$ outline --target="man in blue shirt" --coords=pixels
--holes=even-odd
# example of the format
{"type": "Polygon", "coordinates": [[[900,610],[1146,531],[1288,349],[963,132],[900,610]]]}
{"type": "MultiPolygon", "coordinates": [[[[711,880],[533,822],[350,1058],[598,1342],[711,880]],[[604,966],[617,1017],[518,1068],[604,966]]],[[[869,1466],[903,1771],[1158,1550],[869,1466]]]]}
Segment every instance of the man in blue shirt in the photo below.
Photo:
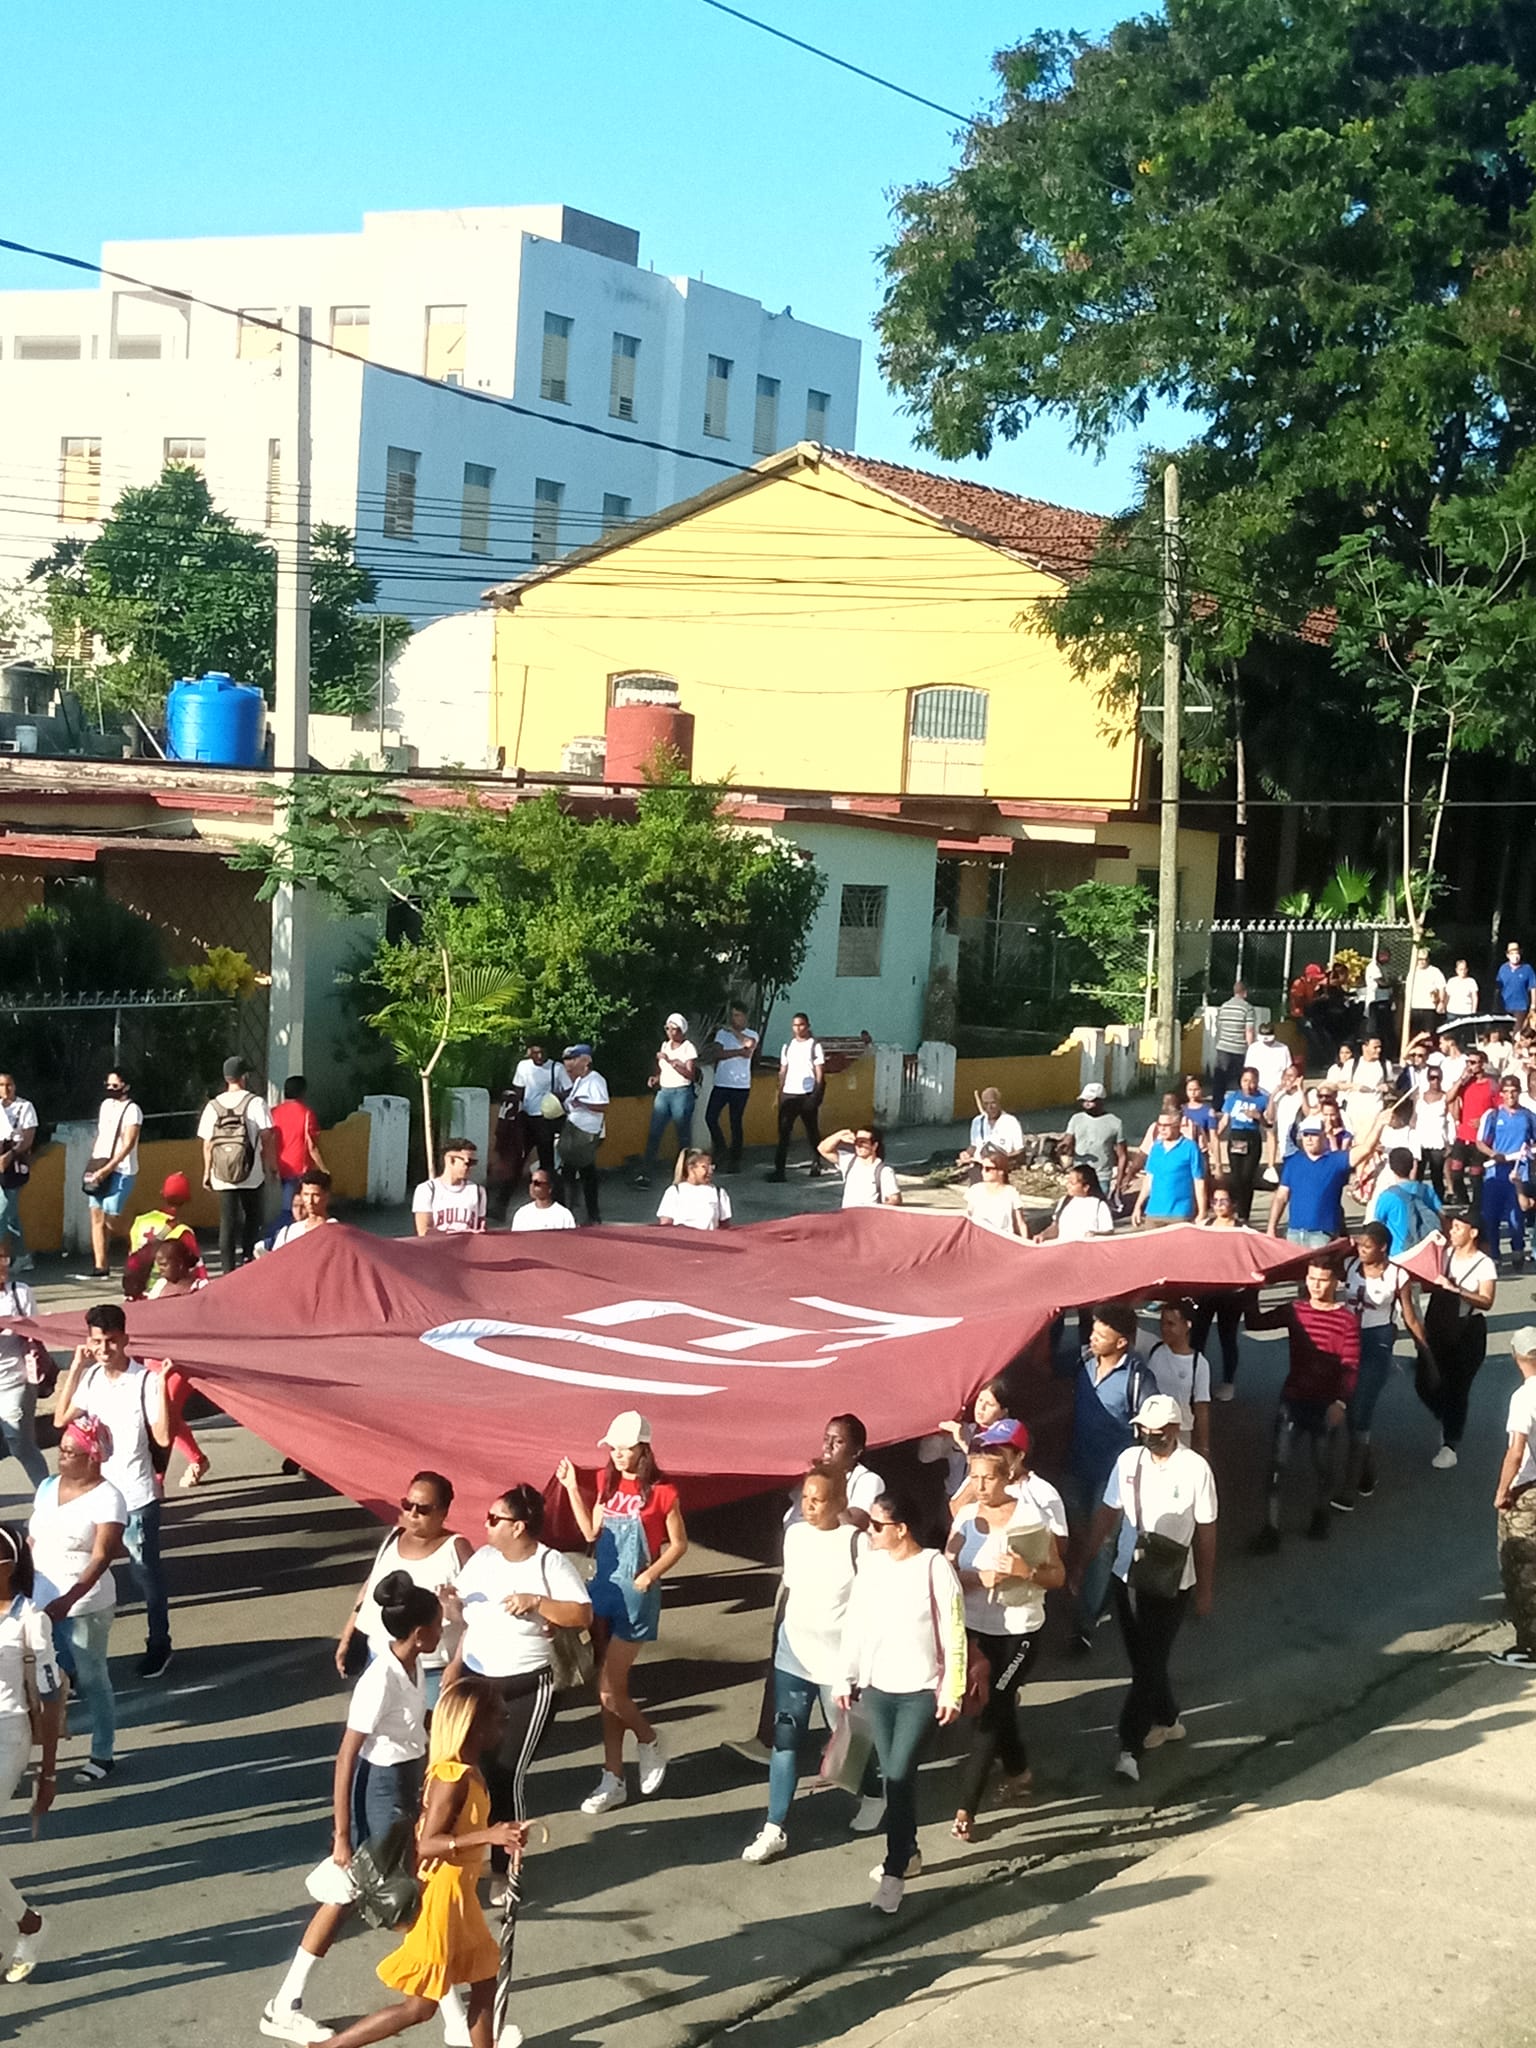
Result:
{"type": "Polygon", "coordinates": [[[1164,1110],[1158,1118],[1158,1134],[1145,1160],[1142,1184],[1132,1212],[1132,1225],[1139,1228],[1145,1221],[1163,1224],[1203,1220],[1206,1210],[1205,1162],[1197,1141],[1180,1135],[1180,1115],[1177,1109],[1164,1110]]]}
{"type": "MultiPolygon", "coordinates": [[[[1134,1345],[1138,1327],[1134,1311],[1124,1304],[1110,1303],[1094,1307],[1089,1336],[1074,1383],[1074,1412],[1068,1476],[1069,1514],[1082,1544],[1118,1456],[1136,1441],[1132,1420],[1146,1395],[1157,1391],[1155,1380],[1134,1345]]],[[[1083,1653],[1092,1649],[1093,1632],[1103,1612],[1111,1578],[1114,1545],[1106,1541],[1097,1554],[1076,1559],[1072,1581],[1076,1599],[1072,1646],[1083,1653]]]]}
{"type": "Polygon", "coordinates": [[[1416,1178],[1416,1162],[1407,1147],[1395,1146],[1387,1153],[1387,1168],[1395,1179],[1376,1193],[1369,1210],[1370,1219],[1385,1226],[1389,1234],[1389,1253],[1395,1258],[1437,1233],[1442,1203],[1432,1186],[1416,1178]]]}
{"type": "Polygon", "coordinates": [[[1328,1151],[1326,1133],[1320,1121],[1308,1118],[1298,1128],[1299,1150],[1286,1160],[1272,1200],[1267,1228],[1269,1236],[1281,1236],[1283,1223],[1290,1226],[1282,1233],[1292,1242],[1317,1250],[1343,1235],[1342,1195],[1352,1169],[1362,1163],[1372,1150],[1385,1117],[1384,1111],[1348,1151],[1328,1151]]]}
{"type": "Polygon", "coordinates": [[[1484,1174],[1482,1204],[1486,1249],[1497,1264],[1502,1226],[1507,1220],[1513,1263],[1518,1270],[1525,1263],[1525,1222],[1520,1197],[1529,1193],[1529,1164],[1536,1147],[1536,1115],[1522,1105],[1520,1082],[1516,1075],[1506,1075],[1500,1083],[1500,1103],[1483,1114],[1477,1132],[1477,1149],[1489,1162],[1484,1174]]]}
{"type": "Polygon", "coordinates": [[[1506,1012],[1513,1020],[1524,1021],[1536,999],[1536,970],[1523,961],[1520,945],[1512,941],[1506,948],[1506,961],[1496,972],[1499,997],[1506,1012]]]}

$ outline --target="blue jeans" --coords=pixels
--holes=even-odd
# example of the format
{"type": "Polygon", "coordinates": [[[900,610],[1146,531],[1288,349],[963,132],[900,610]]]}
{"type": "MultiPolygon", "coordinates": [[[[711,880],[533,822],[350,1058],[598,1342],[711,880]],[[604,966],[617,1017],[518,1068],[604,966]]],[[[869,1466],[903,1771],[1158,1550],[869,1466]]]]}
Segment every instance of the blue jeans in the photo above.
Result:
{"type": "Polygon", "coordinates": [[[1307,1249],[1322,1249],[1333,1243],[1339,1233],[1322,1230],[1304,1230],[1292,1226],[1287,1229],[1287,1241],[1307,1249]]]}
{"type": "Polygon", "coordinates": [[[680,1151],[687,1147],[695,1099],[695,1087],[688,1085],[680,1087],[662,1088],[655,1093],[649,1130],[644,1151],[643,1167],[648,1171],[653,1167],[665,1132],[669,1124],[675,1125],[677,1146],[680,1151]]]}
{"type": "Polygon", "coordinates": [[[0,1392],[0,1434],[6,1453],[15,1457],[23,1469],[34,1491],[48,1476],[48,1467],[37,1443],[35,1432],[36,1387],[30,1384],[0,1392]]]}
{"type": "Polygon", "coordinates": [[[19,1206],[20,1189],[6,1189],[0,1186],[0,1235],[8,1235],[15,1240],[14,1248],[17,1253],[25,1254],[25,1244],[19,1206]]]}
{"type": "Polygon", "coordinates": [[[355,1850],[368,1840],[385,1832],[397,1819],[415,1820],[421,1800],[425,1768],[425,1756],[395,1765],[372,1765],[359,1757],[351,1788],[351,1845],[355,1850]]]}
{"type": "Polygon", "coordinates": [[[1360,1340],[1360,1358],[1356,1387],[1347,1405],[1346,1420],[1351,1441],[1369,1438],[1374,1410],[1392,1371],[1395,1328],[1389,1324],[1362,1330],[1360,1340]]]}
{"type": "Polygon", "coordinates": [[[60,1665],[69,1674],[79,1698],[84,1702],[91,1724],[90,1755],[93,1760],[111,1762],[115,1749],[115,1702],[106,1650],[115,1611],[110,1606],[94,1612],[69,1615],[53,1626],[60,1665]]]}
{"type": "Polygon", "coordinates": [[[883,1866],[884,1874],[902,1878],[917,1846],[916,1783],[922,1748],[936,1722],[936,1698],[932,1689],[895,1695],[872,1687],[864,1690],[860,1698],[870,1720],[886,1796],[885,1823],[887,1851],[883,1866]]]}
{"type": "MultiPolygon", "coordinates": [[[[1079,1591],[1076,1599],[1073,1634],[1091,1637],[1104,1611],[1108,1597],[1118,1536],[1115,1532],[1098,1551],[1085,1561],[1079,1591]]],[[[1100,1504],[1108,1481],[1108,1473],[1096,1484],[1091,1484],[1080,1475],[1069,1473],[1065,1494],[1070,1519],[1085,1535],[1100,1504]]]]}
{"type": "Polygon", "coordinates": [[[826,1725],[830,1730],[834,1717],[831,1690],[776,1666],[773,1671],[774,1701],[773,1739],[769,1773],[769,1797],[767,1817],[769,1823],[782,1828],[790,1811],[798,1778],[798,1751],[809,1729],[813,1706],[819,1697],[826,1725]]]}
{"type": "Polygon", "coordinates": [[[125,1528],[123,1541],[138,1578],[146,1606],[147,1650],[169,1647],[171,1641],[167,1592],[160,1552],[162,1502],[157,1498],[131,1514],[125,1528]]]}

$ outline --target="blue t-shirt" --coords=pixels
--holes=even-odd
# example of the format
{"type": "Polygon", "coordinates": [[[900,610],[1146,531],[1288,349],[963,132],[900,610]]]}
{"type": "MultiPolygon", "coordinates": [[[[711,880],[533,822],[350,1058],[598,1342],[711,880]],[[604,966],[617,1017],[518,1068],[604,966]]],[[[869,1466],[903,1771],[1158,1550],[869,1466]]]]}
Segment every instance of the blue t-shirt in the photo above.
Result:
{"type": "Polygon", "coordinates": [[[1386,1227],[1390,1235],[1390,1251],[1394,1256],[1404,1253],[1435,1232],[1442,1205],[1433,1187],[1426,1183],[1407,1181],[1394,1184],[1377,1194],[1373,1207],[1373,1217],[1386,1227]]]}
{"type": "Polygon", "coordinates": [[[1221,1113],[1234,1125],[1249,1129],[1259,1128],[1269,1101],[1267,1093],[1260,1091],[1250,1096],[1238,1089],[1227,1092],[1221,1113]]]}
{"type": "Polygon", "coordinates": [[[1520,1105],[1512,1109],[1502,1105],[1485,1112],[1478,1125],[1478,1139],[1492,1148],[1496,1156],[1505,1159],[1517,1157],[1536,1146],[1536,1116],[1520,1105]]]}
{"type": "Polygon", "coordinates": [[[1327,1152],[1314,1159],[1300,1149],[1285,1160],[1280,1176],[1281,1184],[1290,1191],[1286,1220],[1289,1230],[1343,1234],[1342,1194],[1351,1170],[1348,1152],[1327,1152]]]}
{"type": "Polygon", "coordinates": [[[1180,1137],[1172,1146],[1166,1146],[1160,1138],[1154,1143],[1145,1166],[1149,1184],[1144,1214],[1156,1218],[1193,1218],[1196,1213],[1195,1184],[1206,1177],[1201,1149],[1194,1140],[1180,1137]]]}
{"type": "Polygon", "coordinates": [[[1497,982],[1501,1000],[1507,1013],[1513,1015],[1523,1014],[1531,1007],[1533,994],[1536,990],[1536,969],[1523,960],[1515,966],[1506,961],[1497,971],[1497,982]]]}
{"type": "Polygon", "coordinates": [[[1208,1133],[1212,1130],[1217,1118],[1217,1111],[1211,1104],[1205,1103],[1195,1104],[1185,1103],[1182,1112],[1182,1121],[1193,1126],[1197,1129],[1208,1133]]]}

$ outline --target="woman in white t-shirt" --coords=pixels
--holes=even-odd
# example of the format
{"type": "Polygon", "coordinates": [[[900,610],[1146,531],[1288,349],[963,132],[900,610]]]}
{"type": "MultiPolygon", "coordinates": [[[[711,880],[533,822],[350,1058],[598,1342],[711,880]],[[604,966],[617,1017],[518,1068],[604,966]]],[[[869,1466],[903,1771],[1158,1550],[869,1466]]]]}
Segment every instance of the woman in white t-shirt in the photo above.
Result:
{"type": "Polygon", "coordinates": [[[990,1680],[987,1701],[975,1722],[970,1751],[962,1767],[959,1801],[951,1833],[962,1842],[971,1840],[974,1816],[995,1765],[1002,1766],[1004,1803],[1017,1804],[1027,1796],[1032,1782],[1018,1712],[1018,1694],[1032,1670],[1045,1617],[1045,1593],[1066,1581],[1062,1545],[1067,1536],[1067,1519],[1060,1495],[1008,1449],[978,1447],[969,1458],[976,1499],[956,1514],[946,1553],[961,1582],[969,1644],[985,1658],[990,1680]],[[1021,1531],[1017,1549],[1009,1534],[1021,1531]]]}
{"type": "Polygon", "coordinates": [[[980,1180],[965,1190],[966,1209],[969,1220],[993,1234],[1028,1241],[1024,1221],[1024,1205],[1009,1177],[1006,1158],[988,1154],[979,1161],[980,1180]]]}
{"type": "Polygon", "coordinates": [[[846,1496],[843,1474],[819,1465],[807,1472],[800,1490],[800,1517],[787,1526],[784,1533],[783,1606],[776,1635],[772,1677],[774,1705],[767,1819],[741,1858],[755,1864],[775,1859],[787,1850],[786,1823],[796,1790],[798,1752],[809,1729],[812,1709],[819,1698],[828,1729],[834,1721],[833,1690],[839,1676],[842,1625],[861,1556],[868,1550],[868,1538],[844,1519],[846,1496]]]}
{"type": "MultiPolygon", "coordinates": [[[[492,1822],[526,1819],[525,1778],[556,1710],[550,1639],[555,1629],[590,1630],[593,1612],[586,1583],[564,1554],[541,1543],[546,1504],[538,1488],[520,1483],[495,1500],[486,1516],[487,1540],[460,1569],[445,1597],[450,1622],[462,1622],[462,1632],[445,1680],[449,1685],[465,1674],[489,1679],[502,1700],[503,1718],[498,1744],[484,1753],[480,1765],[490,1793],[492,1822]]],[[[492,1904],[505,1902],[507,1852],[492,1850],[492,1904]]]]}
{"type": "MultiPolygon", "coordinates": [[[[9,1801],[27,1768],[33,1744],[29,1693],[35,1692],[41,1707],[40,1759],[31,1806],[33,1837],[54,1803],[57,1749],[62,1730],[63,1691],[49,1616],[35,1601],[34,1558],[19,1532],[0,1523],[0,1799],[9,1801]]],[[[0,1872],[0,1920],[12,1922],[17,1931],[4,1980],[9,1985],[27,1980],[33,1973],[45,1936],[44,1918],[25,1902],[8,1878],[0,1872]]]]}
{"type": "Polygon", "coordinates": [[[654,1102],[640,1170],[635,1177],[635,1186],[648,1187],[666,1129],[674,1127],[679,1156],[687,1146],[696,1096],[699,1059],[697,1049],[687,1035],[687,1020],[679,1013],[673,1013],[666,1018],[663,1041],[657,1053],[647,1087],[654,1091],[654,1102]]]}
{"type": "Polygon", "coordinates": [[[1080,1242],[1113,1235],[1115,1226],[1113,1213],[1104,1197],[1096,1169],[1084,1162],[1070,1167],[1065,1177],[1066,1192],[1058,1203],[1050,1221],[1035,1242],[1055,1241],[1066,1243],[1080,1242]]]}
{"type": "Polygon", "coordinates": [[[901,1195],[895,1172],[886,1164],[883,1133],[876,1127],[868,1126],[845,1128],[819,1141],[818,1155],[835,1166],[843,1178],[842,1209],[901,1205],[901,1195]]]}
{"type": "MultiPolygon", "coordinates": [[[[381,1578],[375,1588],[385,1645],[354,1686],[333,1774],[333,1836],[330,1861],[345,1871],[357,1849],[401,1820],[415,1821],[421,1802],[427,1745],[427,1706],[420,1661],[438,1649],[443,1614],[437,1595],[417,1584],[408,1572],[399,1569],[381,1578]]],[[[330,1948],[352,1908],[350,1904],[320,1904],[314,1912],[279,1989],[265,2009],[261,2031],[292,2042],[325,2038],[303,2014],[303,1997],[309,1975],[330,1948]]]]}
{"type": "Polygon", "coordinates": [[[1159,1391],[1173,1398],[1180,1407],[1180,1441],[1205,1456],[1209,1456],[1209,1422],[1212,1393],[1210,1364],[1191,1336],[1197,1316],[1194,1303],[1181,1299],[1167,1299],[1159,1307],[1159,1338],[1148,1353],[1147,1364],[1159,1391]]]}
{"type": "Polygon", "coordinates": [[[713,1231],[729,1228],[732,1218],[730,1196],[713,1184],[714,1164],[712,1155],[703,1149],[691,1149],[679,1154],[677,1179],[664,1193],[657,1212],[657,1224],[702,1231],[713,1231]]]}
{"type": "Polygon", "coordinates": [[[1409,1273],[1390,1258],[1391,1236],[1385,1224],[1368,1220],[1351,1231],[1356,1254],[1346,1267],[1341,1293],[1360,1313],[1360,1358],[1355,1388],[1347,1403],[1348,1459],[1345,1481],[1331,1504],[1348,1512],[1360,1495],[1370,1497],[1376,1485],[1371,1443],[1374,1410],[1391,1374],[1399,1311],[1417,1345],[1424,1345],[1426,1338],[1409,1273]]]}
{"type": "Polygon", "coordinates": [[[1423,1318],[1426,1339],[1415,1384],[1420,1398],[1441,1424],[1442,1444],[1430,1462],[1435,1469],[1453,1469],[1459,1461],[1458,1448],[1465,1427],[1471,1385],[1486,1356],[1486,1316],[1495,1303],[1497,1284],[1497,1266],[1482,1248],[1482,1224],[1475,1212],[1447,1208],[1441,1218],[1449,1241],[1443,1253],[1441,1273],[1431,1280],[1423,1318]]]}
{"type": "MultiPolygon", "coordinates": [[[[364,1655],[371,1660],[387,1648],[390,1640],[377,1600],[377,1586],[388,1576],[403,1570],[416,1584],[434,1593],[451,1581],[473,1553],[470,1540],[446,1527],[455,1494],[451,1482],[441,1473],[424,1469],[413,1476],[400,1502],[397,1524],[380,1545],[338,1640],[334,1657],[339,1676],[359,1676],[364,1655]]],[[[441,1642],[422,1657],[423,1681],[429,1707],[436,1705],[451,1646],[441,1642]]]]}
{"type": "Polygon", "coordinates": [[[58,1474],[38,1487],[28,1534],[40,1592],[54,1630],[60,1660],[90,1718],[90,1751],[77,1776],[84,1782],[99,1782],[115,1770],[115,1700],[108,1659],[108,1643],[115,1610],[115,1584],[111,1566],[130,1516],[121,1491],[102,1477],[102,1463],[113,1453],[109,1427],[95,1416],[79,1415],[65,1425],[58,1448],[58,1474]]]}

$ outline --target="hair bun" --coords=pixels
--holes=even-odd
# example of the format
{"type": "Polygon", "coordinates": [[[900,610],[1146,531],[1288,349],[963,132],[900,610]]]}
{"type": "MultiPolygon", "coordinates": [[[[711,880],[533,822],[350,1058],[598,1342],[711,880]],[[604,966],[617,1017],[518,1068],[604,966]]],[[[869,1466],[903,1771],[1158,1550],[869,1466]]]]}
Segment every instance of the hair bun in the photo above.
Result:
{"type": "Polygon", "coordinates": [[[398,1569],[386,1575],[374,1588],[374,1598],[380,1608],[397,1606],[407,1599],[416,1584],[408,1572],[398,1569]]]}

